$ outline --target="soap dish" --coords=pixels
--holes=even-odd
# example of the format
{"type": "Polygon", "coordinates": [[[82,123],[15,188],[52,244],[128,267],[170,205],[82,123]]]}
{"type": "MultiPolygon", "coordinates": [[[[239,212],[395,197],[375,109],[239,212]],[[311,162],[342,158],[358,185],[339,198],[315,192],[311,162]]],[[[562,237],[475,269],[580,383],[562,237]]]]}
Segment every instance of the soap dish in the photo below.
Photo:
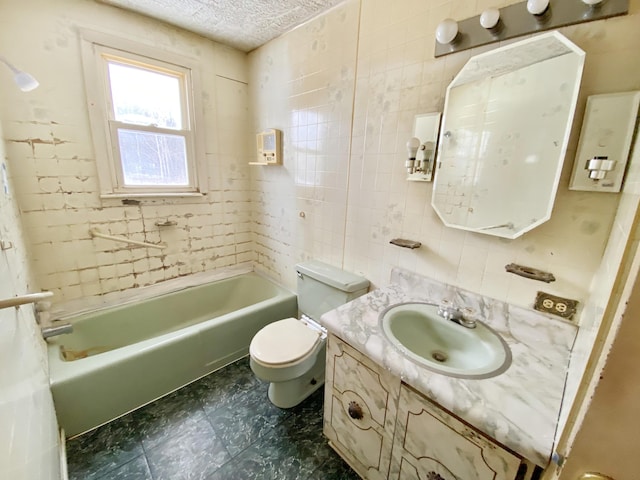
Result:
{"type": "Polygon", "coordinates": [[[421,246],[421,242],[405,239],[398,238],[396,239],[391,239],[390,243],[401,247],[413,249],[419,248],[421,246]]]}

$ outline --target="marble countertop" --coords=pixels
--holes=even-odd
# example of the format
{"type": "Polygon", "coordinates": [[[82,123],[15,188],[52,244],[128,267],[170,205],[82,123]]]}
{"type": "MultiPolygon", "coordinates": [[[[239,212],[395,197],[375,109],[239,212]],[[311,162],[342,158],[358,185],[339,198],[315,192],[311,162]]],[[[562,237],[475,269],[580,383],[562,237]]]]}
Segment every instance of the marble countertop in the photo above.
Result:
{"type": "Polygon", "coordinates": [[[371,292],[322,316],[321,322],[327,329],[399,377],[405,382],[476,428],[541,467],[547,466],[552,452],[565,383],[570,352],[577,332],[577,326],[527,309],[513,306],[500,301],[469,292],[399,269],[393,269],[390,286],[371,292]],[[469,307],[475,311],[478,318],[499,333],[511,349],[513,360],[507,371],[495,377],[484,379],[461,379],[438,374],[403,356],[384,336],[379,325],[379,314],[390,305],[403,302],[416,301],[438,303],[447,300],[458,306],[469,307]]]}

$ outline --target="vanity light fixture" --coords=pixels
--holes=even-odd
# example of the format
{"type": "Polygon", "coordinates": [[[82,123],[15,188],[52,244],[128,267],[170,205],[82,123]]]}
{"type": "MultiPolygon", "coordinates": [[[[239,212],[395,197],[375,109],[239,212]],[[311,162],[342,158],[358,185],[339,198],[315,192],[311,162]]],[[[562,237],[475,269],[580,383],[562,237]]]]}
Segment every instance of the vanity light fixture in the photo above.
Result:
{"type": "Polygon", "coordinates": [[[17,84],[21,91],[26,92],[32,91],[39,86],[39,83],[33,76],[26,72],[19,70],[4,57],[0,55],[0,62],[4,63],[13,73],[15,83],[17,84]]]}
{"type": "Polygon", "coordinates": [[[479,15],[456,21],[449,19],[444,20],[437,26],[434,53],[434,58],[489,44],[531,34],[596,20],[600,20],[628,14],[630,0],[560,0],[551,5],[549,0],[523,0],[504,7],[486,9],[479,15]]]}
{"type": "Polygon", "coordinates": [[[547,10],[549,6],[549,0],[527,0],[526,8],[527,6],[527,11],[533,15],[538,16],[543,15],[547,10]]]}
{"type": "Polygon", "coordinates": [[[482,12],[479,20],[482,27],[486,29],[492,29],[496,27],[500,19],[500,13],[499,9],[495,8],[491,8],[482,12]]]}
{"type": "Polygon", "coordinates": [[[436,29],[436,39],[439,43],[444,45],[452,43],[458,35],[458,23],[454,20],[448,17],[439,23],[436,29]]]}

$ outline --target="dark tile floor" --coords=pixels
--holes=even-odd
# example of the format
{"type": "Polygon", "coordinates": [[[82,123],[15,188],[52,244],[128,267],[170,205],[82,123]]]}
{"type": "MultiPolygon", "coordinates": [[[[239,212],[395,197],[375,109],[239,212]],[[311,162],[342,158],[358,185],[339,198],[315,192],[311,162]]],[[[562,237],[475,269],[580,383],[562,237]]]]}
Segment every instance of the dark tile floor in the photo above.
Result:
{"type": "Polygon", "coordinates": [[[272,405],[267,398],[267,384],[255,379],[246,357],[149,405],[69,442],[67,446],[68,464],[70,480],[215,480],[287,479],[314,480],[326,479],[355,480],[359,478],[328,445],[322,434],[322,415],[323,389],[319,390],[297,407],[284,411],[272,405]]]}

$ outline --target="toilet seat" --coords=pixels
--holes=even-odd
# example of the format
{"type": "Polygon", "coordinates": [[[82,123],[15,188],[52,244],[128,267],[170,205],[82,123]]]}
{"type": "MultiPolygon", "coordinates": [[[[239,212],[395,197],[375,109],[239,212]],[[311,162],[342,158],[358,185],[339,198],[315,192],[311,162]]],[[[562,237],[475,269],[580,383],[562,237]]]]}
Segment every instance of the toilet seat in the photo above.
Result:
{"type": "Polygon", "coordinates": [[[250,354],[255,361],[267,366],[285,366],[303,359],[311,354],[321,338],[321,332],[311,329],[296,318],[288,318],[271,323],[260,330],[253,338],[249,348],[250,354]]]}

